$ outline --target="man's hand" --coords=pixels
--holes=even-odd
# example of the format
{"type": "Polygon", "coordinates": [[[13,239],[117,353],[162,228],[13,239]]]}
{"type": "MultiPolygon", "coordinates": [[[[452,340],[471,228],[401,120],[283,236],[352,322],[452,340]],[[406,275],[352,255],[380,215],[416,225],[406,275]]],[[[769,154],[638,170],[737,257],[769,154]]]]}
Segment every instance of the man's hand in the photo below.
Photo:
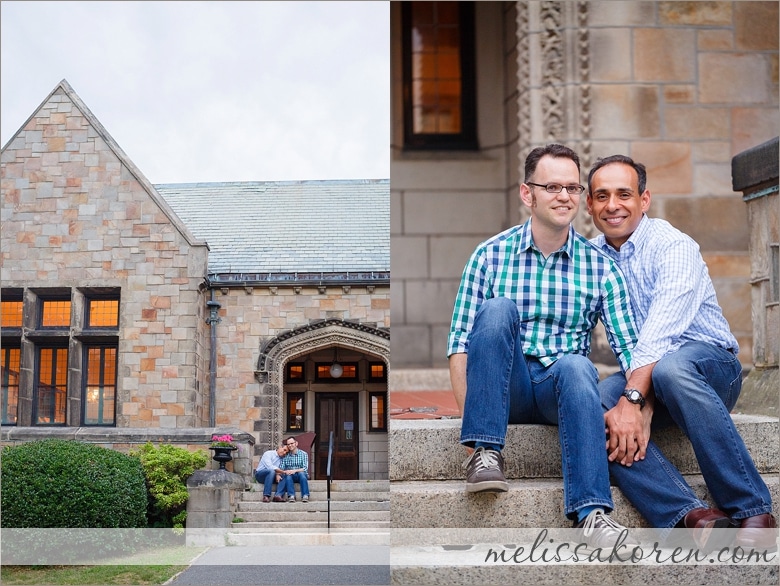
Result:
{"type": "Polygon", "coordinates": [[[604,417],[607,436],[606,446],[609,462],[617,461],[624,466],[630,466],[635,462],[645,458],[646,450],[649,439],[650,423],[652,416],[652,408],[645,407],[649,413],[644,414],[638,405],[631,403],[622,396],[617,405],[605,413],[604,417]]]}

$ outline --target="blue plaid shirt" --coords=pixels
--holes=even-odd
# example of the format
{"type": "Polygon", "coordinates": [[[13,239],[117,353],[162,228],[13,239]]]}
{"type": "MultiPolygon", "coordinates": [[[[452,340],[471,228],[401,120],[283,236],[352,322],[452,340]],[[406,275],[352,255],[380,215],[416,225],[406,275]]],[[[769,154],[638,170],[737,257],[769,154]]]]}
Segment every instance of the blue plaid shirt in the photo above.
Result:
{"type": "Polygon", "coordinates": [[[618,251],[609,245],[602,234],[591,241],[617,262],[624,273],[630,290],[630,301],[639,331],[639,338],[632,354],[632,367],[637,368],[656,362],[665,355],[678,349],[687,341],[703,341],[737,353],[738,345],[718,304],[715,291],[705,263],[694,240],[665,221],[644,216],[636,230],[618,251]]]}
{"type": "Polygon", "coordinates": [[[308,455],[304,450],[298,449],[295,454],[289,453],[282,458],[280,469],[285,470],[304,469],[308,476],[308,455]]]}
{"type": "Polygon", "coordinates": [[[448,342],[448,355],[468,352],[468,339],[477,311],[484,300],[496,297],[506,297],[516,301],[521,321],[522,348],[525,355],[536,357],[547,367],[564,354],[589,355],[592,331],[600,317],[604,324],[610,345],[624,372],[630,365],[631,352],[636,336],[624,277],[615,263],[570,227],[567,242],[557,251],[545,258],[533,242],[529,221],[524,224],[511,228],[480,244],[473,253],[464,270],[455,303],[448,342]]]}

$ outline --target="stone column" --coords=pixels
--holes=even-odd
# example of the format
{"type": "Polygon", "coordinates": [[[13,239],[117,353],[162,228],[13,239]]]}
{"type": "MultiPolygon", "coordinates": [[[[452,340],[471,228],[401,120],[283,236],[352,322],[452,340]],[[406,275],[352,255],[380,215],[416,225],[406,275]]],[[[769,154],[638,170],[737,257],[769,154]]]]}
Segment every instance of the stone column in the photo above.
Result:
{"type": "Polygon", "coordinates": [[[189,495],[187,505],[187,518],[186,525],[188,529],[196,528],[205,529],[228,528],[233,519],[234,507],[237,495],[245,489],[245,481],[243,477],[225,470],[216,470],[208,471],[198,470],[187,479],[187,486],[189,495]]]}
{"type": "Polygon", "coordinates": [[[735,407],[735,412],[778,416],[778,390],[780,386],[780,375],[778,369],[780,349],[780,199],[778,195],[778,137],[736,155],[732,160],[732,182],[734,191],[740,191],[747,206],[750,238],[749,247],[751,266],[750,277],[752,300],[753,336],[753,368],[744,382],[741,396],[735,407]]]}

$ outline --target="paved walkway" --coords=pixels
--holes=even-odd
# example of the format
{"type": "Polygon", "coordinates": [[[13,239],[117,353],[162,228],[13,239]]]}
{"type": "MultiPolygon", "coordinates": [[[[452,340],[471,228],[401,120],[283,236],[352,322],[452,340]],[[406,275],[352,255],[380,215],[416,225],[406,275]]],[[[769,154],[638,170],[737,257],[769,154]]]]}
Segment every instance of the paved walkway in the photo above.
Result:
{"type": "Polygon", "coordinates": [[[311,585],[384,585],[390,583],[390,546],[229,546],[211,548],[194,560],[191,566],[168,582],[169,586],[220,586],[228,584],[239,586],[271,585],[284,586],[311,585]]]}

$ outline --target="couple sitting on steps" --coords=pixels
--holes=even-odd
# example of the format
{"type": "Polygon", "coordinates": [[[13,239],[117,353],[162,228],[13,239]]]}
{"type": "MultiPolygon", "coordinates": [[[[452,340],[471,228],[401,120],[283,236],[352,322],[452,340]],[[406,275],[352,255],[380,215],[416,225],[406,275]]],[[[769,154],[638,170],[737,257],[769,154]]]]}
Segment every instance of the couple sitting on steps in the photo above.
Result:
{"type": "Polygon", "coordinates": [[[308,475],[308,454],[303,450],[299,450],[297,440],[293,437],[289,437],[275,449],[266,451],[262,456],[255,472],[255,479],[264,486],[263,495],[263,502],[285,502],[296,502],[294,484],[299,482],[301,489],[301,502],[308,502],[309,498],[308,475]],[[271,494],[274,482],[277,482],[277,490],[271,500],[271,494]]]}
{"type": "Polygon", "coordinates": [[[665,221],[647,216],[651,198],[644,166],[621,154],[598,160],[589,172],[587,188],[580,183],[579,156],[566,146],[553,144],[530,151],[519,196],[531,219],[480,243],[466,264],[455,302],[448,345],[451,384],[462,415],[461,443],[472,452],[465,463],[467,493],[508,491],[502,454],[508,423],[540,423],[558,426],[562,454],[565,514],[589,546],[610,548],[626,530],[612,519],[611,475],[625,496],[664,538],[676,528],[689,531],[702,551],[732,544],[747,549],[774,549],[777,532],[770,494],[729,414],[740,394],[742,377],[738,345],[719,306],[707,268],[696,242],[665,221]],[[677,425],[690,440],[705,482],[717,508],[701,501],[652,440],[651,433],[665,425],[677,425]],[[592,329],[601,320],[621,371],[601,381],[588,357],[592,329]],[[583,195],[599,236],[589,241],[571,227],[583,195]]]}

